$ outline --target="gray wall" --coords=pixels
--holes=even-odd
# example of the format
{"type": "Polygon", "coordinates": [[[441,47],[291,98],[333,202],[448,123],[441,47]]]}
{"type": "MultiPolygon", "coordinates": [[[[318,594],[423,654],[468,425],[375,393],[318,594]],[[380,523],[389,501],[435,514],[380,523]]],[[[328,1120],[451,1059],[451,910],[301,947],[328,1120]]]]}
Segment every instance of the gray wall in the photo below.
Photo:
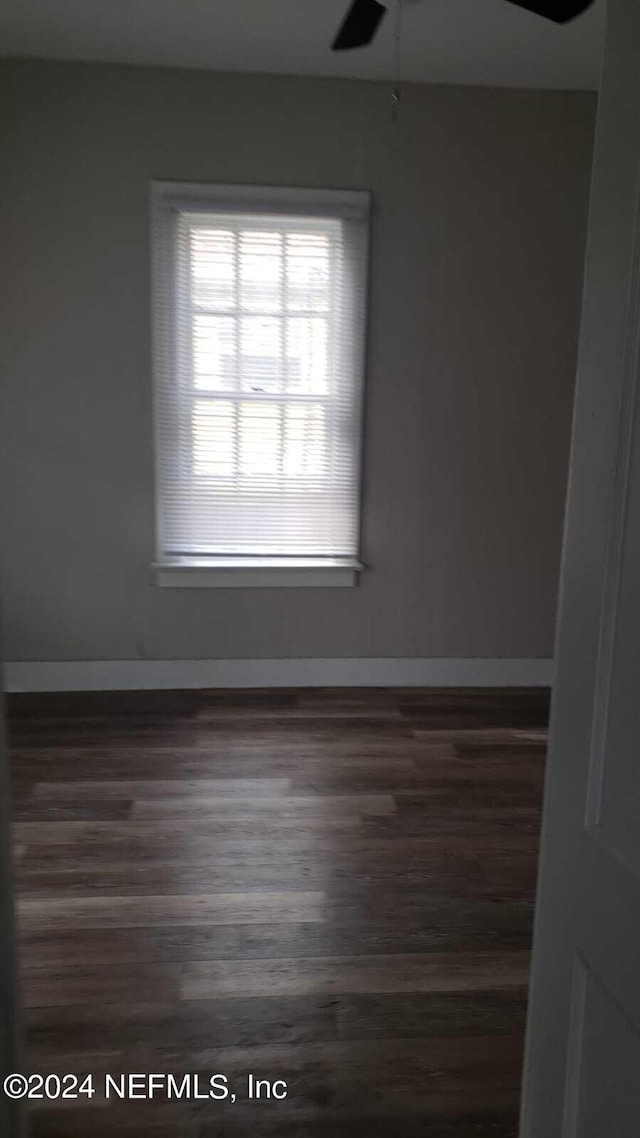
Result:
{"type": "Polygon", "coordinates": [[[7,660],[309,656],[548,656],[552,648],[595,104],[592,94],[413,86],[404,90],[399,121],[392,125],[390,87],[382,84],[17,61],[3,63],[1,90],[4,224],[1,245],[8,299],[1,316],[3,526],[7,660]],[[149,564],[153,554],[153,495],[150,404],[148,184],[154,178],[370,188],[374,204],[364,486],[364,560],[372,566],[356,590],[161,590],[150,586],[149,564]]]}

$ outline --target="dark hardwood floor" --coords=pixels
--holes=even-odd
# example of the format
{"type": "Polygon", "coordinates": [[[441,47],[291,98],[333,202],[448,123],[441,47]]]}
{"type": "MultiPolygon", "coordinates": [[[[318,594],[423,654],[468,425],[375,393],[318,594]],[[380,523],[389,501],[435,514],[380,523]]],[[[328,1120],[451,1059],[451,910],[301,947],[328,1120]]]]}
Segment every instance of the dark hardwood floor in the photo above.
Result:
{"type": "Polygon", "coordinates": [[[531,690],[188,692],[13,696],[9,700],[15,795],[15,850],[28,1070],[93,1074],[97,1092],[92,1101],[31,1103],[34,1138],[102,1138],[107,1135],[159,1138],[415,1138],[513,1138],[516,1133],[549,693],[531,690]],[[104,1101],[104,1073],[226,1074],[237,1101],[104,1101]],[[288,1083],[286,1099],[249,1102],[245,1091],[248,1074],[288,1083]]]}

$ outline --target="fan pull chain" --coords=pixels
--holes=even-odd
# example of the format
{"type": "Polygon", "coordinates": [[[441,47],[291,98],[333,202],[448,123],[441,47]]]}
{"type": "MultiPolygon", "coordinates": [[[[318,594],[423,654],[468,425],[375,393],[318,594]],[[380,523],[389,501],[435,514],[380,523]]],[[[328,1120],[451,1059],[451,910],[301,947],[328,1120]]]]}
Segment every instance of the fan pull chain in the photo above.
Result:
{"type": "Polygon", "coordinates": [[[396,5],[396,13],[394,35],[394,62],[393,66],[394,78],[394,85],[392,91],[392,109],[391,114],[392,122],[396,123],[398,119],[401,96],[400,84],[401,80],[401,66],[402,60],[401,56],[402,38],[402,0],[397,0],[396,5]]]}

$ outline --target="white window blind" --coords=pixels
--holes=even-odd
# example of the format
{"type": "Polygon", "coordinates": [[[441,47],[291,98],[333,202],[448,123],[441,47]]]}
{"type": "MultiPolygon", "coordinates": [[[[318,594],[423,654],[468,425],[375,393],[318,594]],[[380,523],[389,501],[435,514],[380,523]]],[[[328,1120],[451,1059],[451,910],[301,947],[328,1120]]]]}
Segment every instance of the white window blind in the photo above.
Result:
{"type": "Polygon", "coordinates": [[[312,558],[321,561],[358,557],[361,414],[364,353],[368,199],[367,193],[154,183],[152,198],[153,231],[154,355],[158,560],[186,559],[216,563],[225,558],[312,558]]]}

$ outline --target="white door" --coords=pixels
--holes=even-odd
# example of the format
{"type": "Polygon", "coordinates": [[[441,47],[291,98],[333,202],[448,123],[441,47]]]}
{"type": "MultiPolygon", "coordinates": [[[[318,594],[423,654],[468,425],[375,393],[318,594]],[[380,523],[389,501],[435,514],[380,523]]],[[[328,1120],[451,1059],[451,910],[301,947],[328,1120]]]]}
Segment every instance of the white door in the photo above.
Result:
{"type": "Polygon", "coordinates": [[[640,0],[611,0],[598,118],[575,410],[546,793],[524,1079],[521,1138],[640,1138],[640,412],[639,367],[640,293],[640,0]]]}

